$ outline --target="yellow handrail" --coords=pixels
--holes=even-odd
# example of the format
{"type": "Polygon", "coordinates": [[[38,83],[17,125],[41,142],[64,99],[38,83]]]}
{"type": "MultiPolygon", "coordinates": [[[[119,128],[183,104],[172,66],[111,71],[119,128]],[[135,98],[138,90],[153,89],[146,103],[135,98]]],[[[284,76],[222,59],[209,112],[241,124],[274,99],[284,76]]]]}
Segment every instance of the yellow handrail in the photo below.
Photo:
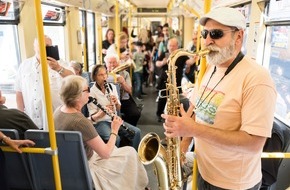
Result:
{"type": "Polygon", "coordinates": [[[263,152],[261,156],[261,158],[290,158],[290,153],[276,152],[263,152]]]}
{"type": "MultiPolygon", "coordinates": [[[[37,33],[40,51],[40,60],[42,68],[42,74],[45,99],[48,124],[49,134],[50,143],[52,151],[56,151],[57,150],[57,146],[55,133],[53,115],[52,104],[50,87],[49,84],[50,84],[48,74],[48,69],[46,56],[45,43],[44,37],[43,24],[41,8],[41,2],[40,0],[36,0],[34,1],[36,17],[37,29],[37,33]]],[[[58,157],[58,153],[52,155],[52,161],[54,174],[55,184],[56,190],[60,190],[62,189],[61,185],[60,174],[58,157]]]]}
{"type": "MultiPolygon", "coordinates": [[[[46,149],[44,148],[20,148],[20,150],[24,153],[45,153],[46,151],[46,149]]],[[[0,146],[1,149],[6,152],[15,152],[17,151],[11,148],[12,147],[4,146],[0,146]]]]}

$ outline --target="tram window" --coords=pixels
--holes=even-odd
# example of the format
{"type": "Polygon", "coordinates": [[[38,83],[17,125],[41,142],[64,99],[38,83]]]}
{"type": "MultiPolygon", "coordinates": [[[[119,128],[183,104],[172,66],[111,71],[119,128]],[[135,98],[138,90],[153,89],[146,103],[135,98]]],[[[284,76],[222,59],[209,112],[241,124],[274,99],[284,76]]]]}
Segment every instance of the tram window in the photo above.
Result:
{"type": "Polygon", "coordinates": [[[289,21],[290,17],[290,5],[289,1],[285,0],[282,1],[272,0],[267,4],[268,11],[266,15],[265,20],[266,22],[275,21],[289,21]]]}
{"type": "Polygon", "coordinates": [[[65,61],[66,56],[65,55],[65,40],[64,35],[65,37],[64,27],[65,21],[64,23],[65,12],[63,7],[58,6],[54,6],[44,3],[41,4],[41,5],[44,24],[44,33],[50,37],[52,39],[53,45],[58,45],[59,53],[61,59],[65,61]]]}
{"type": "MultiPolygon", "coordinates": [[[[96,63],[97,63],[96,58],[96,53],[97,51],[95,42],[96,43],[99,44],[96,41],[95,18],[94,20],[95,14],[93,13],[82,11],[79,12],[80,18],[80,26],[82,27],[86,27],[86,34],[83,35],[86,35],[87,41],[86,39],[87,44],[85,44],[87,49],[86,55],[87,57],[89,69],[89,72],[96,63]],[[84,15],[85,14],[87,15],[84,15]]],[[[86,56],[83,56],[83,60],[85,57],[86,56]]]]}
{"type": "Polygon", "coordinates": [[[53,45],[58,45],[59,53],[61,59],[64,60],[65,60],[65,46],[64,31],[64,27],[62,26],[44,26],[44,33],[50,37],[52,39],[53,45]]]}
{"type": "Polygon", "coordinates": [[[18,66],[20,62],[20,55],[18,37],[17,30],[17,26],[15,25],[0,25],[0,50],[1,48],[0,55],[1,59],[0,64],[0,88],[3,94],[11,94],[15,93],[14,88],[15,79],[18,66]]]}
{"type": "Polygon", "coordinates": [[[271,53],[265,53],[264,61],[265,60],[265,65],[269,65],[269,70],[275,83],[277,91],[277,95],[276,114],[281,119],[288,124],[290,124],[290,53],[289,55],[290,47],[289,41],[290,31],[290,26],[268,26],[267,29],[268,43],[266,43],[266,51],[271,53]]]}

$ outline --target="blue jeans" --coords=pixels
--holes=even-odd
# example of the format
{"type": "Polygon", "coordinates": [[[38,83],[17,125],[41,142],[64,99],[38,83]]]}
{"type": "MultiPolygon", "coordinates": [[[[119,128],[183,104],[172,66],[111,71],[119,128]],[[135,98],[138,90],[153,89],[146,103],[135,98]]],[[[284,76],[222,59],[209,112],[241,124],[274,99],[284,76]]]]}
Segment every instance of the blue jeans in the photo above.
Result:
{"type": "Polygon", "coordinates": [[[142,74],[143,76],[142,72],[135,72],[133,73],[134,87],[134,94],[136,97],[140,97],[142,93],[142,77],[143,79],[142,74]]]}
{"type": "MultiPolygon", "coordinates": [[[[100,136],[104,141],[104,142],[108,142],[109,138],[110,138],[111,128],[111,122],[107,121],[101,121],[94,124],[94,126],[100,136]]],[[[134,131],[135,134],[132,140],[132,147],[134,147],[137,152],[138,148],[138,147],[141,140],[141,130],[138,128],[128,123],[124,122],[124,124],[129,130],[134,131]]],[[[127,132],[120,127],[118,134],[118,136],[116,142],[116,146],[119,147],[120,145],[121,138],[127,136],[127,132]]]]}

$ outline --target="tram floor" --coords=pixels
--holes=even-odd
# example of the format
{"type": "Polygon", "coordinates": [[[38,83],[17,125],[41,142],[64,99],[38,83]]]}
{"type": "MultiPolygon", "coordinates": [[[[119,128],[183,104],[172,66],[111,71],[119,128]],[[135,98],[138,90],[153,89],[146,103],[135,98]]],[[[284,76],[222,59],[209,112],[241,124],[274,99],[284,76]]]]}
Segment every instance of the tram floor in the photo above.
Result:
{"type": "MultiPolygon", "coordinates": [[[[143,85],[143,90],[147,95],[148,96],[143,96],[143,101],[140,101],[136,100],[137,105],[138,104],[142,104],[144,105],[139,122],[138,121],[138,126],[141,130],[141,134],[142,138],[147,134],[151,132],[153,132],[157,134],[160,138],[160,139],[164,139],[165,138],[163,126],[162,127],[162,122],[158,122],[156,114],[157,105],[156,100],[156,98],[158,94],[155,87],[144,87],[143,85]]],[[[149,187],[153,190],[158,190],[158,184],[157,177],[154,172],[154,168],[152,163],[150,164],[145,166],[148,175],[149,181],[148,187],[149,187]]]]}

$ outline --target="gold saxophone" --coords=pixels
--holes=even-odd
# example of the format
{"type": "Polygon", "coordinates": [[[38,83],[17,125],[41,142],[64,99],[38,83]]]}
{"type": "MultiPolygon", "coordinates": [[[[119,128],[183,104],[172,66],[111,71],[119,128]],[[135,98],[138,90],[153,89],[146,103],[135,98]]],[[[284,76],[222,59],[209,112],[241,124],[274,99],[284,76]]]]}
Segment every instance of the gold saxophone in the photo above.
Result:
{"type": "Polygon", "coordinates": [[[121,64],[115,68],[110,72],[112,74],[116,74],[120,72],[121,71],[125,70],[131,66],[132,64],[129,62],[124,62],[126,63],[121,64]]]}
{"type": "Polygon", "coordinates": [[[130,68],[132,65],[132,63],[130,62],[126,62],[122,64],[121,64],[113,69],[110,73],[109,71],[109,76],[110,74],[113,78],[113,82],[112,80],[111,82],[117,83],[117,74],[122,71],[128,69],[126,68],[130,68]]]}
{"type": "MultiPolygon", "coordinates": [[[[170,138],[166,138],[167,145],[165,149],[162,145],[159,137],[156,133],[152,132],[144,136],[141,141],[138,148],[138,154],[142,163],[146,165],[153,163],[155,168],[155,172],[157,176],[160,190],[178,190],[182,189],[183,183],[183,179],[181,169],[180,137],[170,138]]],[[[204,56],[210,52],[206,49],[200,51],[196,53],[193,53],[181,50],[177,50],[171,53],[168,60],[168,69],[167,73],[168,77],[166,85],[167,99],[166,111],[168,115],[179,115],[179,108],[180,104],[179,99],[179,92],[178,88],[176,84],[176,68],[175,63],[178,57],[183,56],[204,56]]]]}

